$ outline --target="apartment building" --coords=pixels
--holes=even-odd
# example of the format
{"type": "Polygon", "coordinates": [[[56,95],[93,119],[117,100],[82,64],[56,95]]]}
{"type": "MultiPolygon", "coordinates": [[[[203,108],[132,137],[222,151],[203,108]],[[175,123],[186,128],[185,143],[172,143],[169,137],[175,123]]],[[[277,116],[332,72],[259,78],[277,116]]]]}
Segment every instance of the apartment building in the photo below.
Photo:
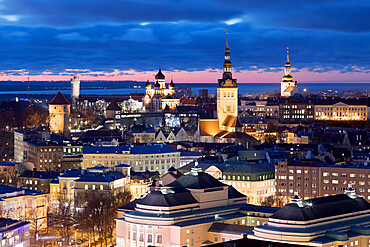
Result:
{"type": "Polygon", "coordinates": [[[287,201],[293,196],[296,190],[303,199],[308,199],[332,195],[341,194],[347,189],[349,182],[356,189],[356,193],[368,201],[370,201],[370,167],[363,165],[357,165],[350,163],[345,163],[337,165],[330,165],[317,159],[311,159],[307,160],[285,161],[280,161],[275,165],[276,181],[276,195],[287,201]]]}
{"type": "Polygon", "coordinates": [[[0,185],[0,197],[1,217],[5,218],[9,218],[15,220],[23,220],[31,222],[30,229],[32,231],[37,231],[39,232],[47,228],[47,199],[48,195],[46,193],[35,190],[31,190],[18,187],[13,187],[4,185],[0,185]]]}
{"type": "Polygon", "coordinates": [[[167,145],[161,144],[155,144],[157,145],[136,146],[132,147],[128,146],[83,146],[83,169],[94,166],[98,164],[101,164],[108,167],[114,167],[115,165],[124,164],[130,165],[132,170],[138,172],[150,171],[152,172],[157,171],[161,174],[166,173],[168,169],[172,166],[176,168],[180,167],[180,152],[167,145]]]}

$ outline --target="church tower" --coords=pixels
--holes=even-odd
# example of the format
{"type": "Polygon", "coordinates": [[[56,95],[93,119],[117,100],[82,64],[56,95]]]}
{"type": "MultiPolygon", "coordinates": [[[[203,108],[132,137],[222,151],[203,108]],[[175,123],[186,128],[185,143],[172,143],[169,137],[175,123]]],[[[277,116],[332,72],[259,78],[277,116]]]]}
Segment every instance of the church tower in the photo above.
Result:
{"type": "Polygon", "coordinates": [[[238,117],[238,93],[237,80],[232,78],[231,68],[232,64],[230,58],[230,51],[228,41],[228,33],[226,33],[226,45],[223,66],[223,74],[222,79],[218,79],[217,94],[217,110],[219,122],[220,129],[222,129],[223,123],[225,119],[226,119],[228,115],[238,117]]]}
{"type": "Polygon", "coordinates": [[[161,70],[161,66],[159,64],[159,70],[155,77],[155,81],[156,85],[158,83],[160,85],[160,89],[164,89],[166,88],[165,81],[165,77],[161,70]]]}
{"type": "Polygon", "coordinates": [[[293,77],[291,74],[291,65],[289,59],[289,48],[287,48],[287,60],[285,66],[285,74],[283,78],[282,77],[281,88],[281,96],[284,97],[290,97],[292,92],[296,86],[296,82],[294,82],[293,77]]]}

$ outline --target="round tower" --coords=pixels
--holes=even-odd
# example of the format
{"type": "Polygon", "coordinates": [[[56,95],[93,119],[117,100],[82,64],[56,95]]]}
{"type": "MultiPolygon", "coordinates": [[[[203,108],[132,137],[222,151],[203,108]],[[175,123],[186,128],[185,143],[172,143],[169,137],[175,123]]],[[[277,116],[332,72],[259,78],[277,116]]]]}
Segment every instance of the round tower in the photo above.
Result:
{"type": "Polygon", "coordinates": [[[80,94],[80,79],[78,77],[74,76],[75,77],[71,78],[70,83],[71,81],[71,95],[72,99],[78,99],[80,94]]]}
{"type": "Polygon", "coordinates": [[[70,104],[69,102],[60,91],[59,91],[54,98],[50,101],[49,106],[50,129],[51,132],[56,133],[63,134],[61,135],[68,136],[69,134],[69,122],[70,108],[70,104]]]}

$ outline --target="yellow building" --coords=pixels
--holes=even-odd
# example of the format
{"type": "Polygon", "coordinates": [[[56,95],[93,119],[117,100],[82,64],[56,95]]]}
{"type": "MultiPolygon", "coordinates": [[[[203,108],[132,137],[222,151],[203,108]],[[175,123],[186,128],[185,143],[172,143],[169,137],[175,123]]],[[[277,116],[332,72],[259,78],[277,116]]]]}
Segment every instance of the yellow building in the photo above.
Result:
{"type": "Polygon", "coordinates": [[[178,168],[180,164],[180,152],[165,144],[155,144],[157,145],[136,146],[132,147],[126,146],[87,146],[83,147],[83,169],[96,166],[98,163],[108,167],[113,167],[120,164],[126,164],[130,165],[132,170],[138,172],[150,171],[152,172],[157,171],[161,174],[165,174],[171,166],[178,168]]]}
{"type": "Polygon", "coordinates": [[[315,120],[329,120],[352,121],[367,121],[367,104],[360,104],[360,99],[356,103],[355,100],[347,100],[343,99],[342,101],[335,100],[338,102],[334,103],[336,101],[329,99],[324,99],[318,101],[315,105],[315,120]]]}
{"type": "Polygon", "coordinates": [[[2,185],[0,185],[0,199],[1,217],[6,218],[17,220],[29,221],[31,222],[30,229],[33,232],[39,232],[44,231],[47,227],[47,220],[48,194],[39,191],[20,188],[2,185]]]}
{"type": "Polygon", "coordinates": [[[50,184],[50,202],[54,210],[57,209],[60,202],[60,196],[62,196],[63,202],[71,204],[73,208],[77,208],[86,202],[79,200],[81,194],[87,191],[94,191],[98,192],[108,191],[120,188],[124,189],[130,185],[130,166],[122,164],[115,167],[115,171],[110,169],[111,168],[100,165],[83,170],[79,169],[72,169],[59,176],[57,181],[50,184]]]}
{"type": "Polygon", "coordinates": [[[58,133],[64,135],[69,135],[69,121],[70,109],[70,105],[69,101],[65,98],[63,94],[59,91],[54,98],[50,101],[49,106],[50,127],[50,131],[54,133],[58,133]]]}

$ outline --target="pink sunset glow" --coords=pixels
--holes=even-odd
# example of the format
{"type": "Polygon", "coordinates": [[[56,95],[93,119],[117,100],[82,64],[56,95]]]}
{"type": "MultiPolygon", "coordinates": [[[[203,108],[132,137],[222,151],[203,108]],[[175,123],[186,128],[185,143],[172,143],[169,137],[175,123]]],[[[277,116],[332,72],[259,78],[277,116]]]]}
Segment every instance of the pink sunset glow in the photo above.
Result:
{"type": "MultiPolygon", "coordinates": [[[[27,81],[29,77],[29,81],[66,81],[74,76],[78,76],[81,80],[94,81],[92,80],[107,81],[123,81],[127,80],[134,81],[145,81],[148,79],[152,82],[157,71],[114,70],[113,72],[84,70],[74,69],[67,69],[63,72],[59,73],[54,73],[49,71],[45,71],[38,75],[31,75],[27,70],[10,70],[0,73],[0,80],[5,81],[27,81]]],[[[301,70],[292,72],[294,79],[300,82],[363,82],[367,83],[370,82],[370,76],[369,71],[362,72],[350,72],[342,73],[341,71],[321,72],[314,72],[303,69],[301,70]]],[[[168,71],[163,71],[168,81],[173,77],[175,83],[215,83],[221,77],[222,71],[220,70],[207,69],[200,71],[182,71],[178,70],[168,71]]],[[[243,70],[232,73],[237,78],[239,83],[280,83],[283,74],[283,70],[276,72],[267,72],[261,69],[259,70],[243,70]]]]}

